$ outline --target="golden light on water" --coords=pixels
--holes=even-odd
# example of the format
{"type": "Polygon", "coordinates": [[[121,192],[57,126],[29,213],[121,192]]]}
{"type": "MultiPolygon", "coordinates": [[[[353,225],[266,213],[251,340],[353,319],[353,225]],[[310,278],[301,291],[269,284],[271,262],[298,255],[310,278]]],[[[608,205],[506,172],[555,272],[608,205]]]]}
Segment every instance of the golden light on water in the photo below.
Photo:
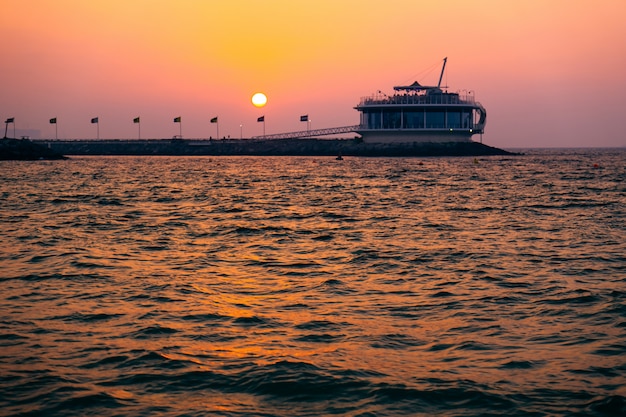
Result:
{"type": "Polygon", "coordinates": [[[267,98],[265,94],[263,93],[258,92],[253,95],[251,100],[253,105],[260,108],[261,107],[265,106],[267,102],[267,98]]]}

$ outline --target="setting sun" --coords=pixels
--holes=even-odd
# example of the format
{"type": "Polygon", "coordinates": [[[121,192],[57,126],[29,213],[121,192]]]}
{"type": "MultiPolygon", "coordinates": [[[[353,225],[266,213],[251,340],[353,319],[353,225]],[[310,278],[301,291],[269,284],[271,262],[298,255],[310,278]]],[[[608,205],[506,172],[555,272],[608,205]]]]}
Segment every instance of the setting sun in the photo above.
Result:
{"type": "Polygon", "coordinates": [[[265,94],[261,93],[256,93],[252,96],[251,100],[253,105],[257,107],[261,107],[265,106],[267,102],[267,98],[265,94]]]}

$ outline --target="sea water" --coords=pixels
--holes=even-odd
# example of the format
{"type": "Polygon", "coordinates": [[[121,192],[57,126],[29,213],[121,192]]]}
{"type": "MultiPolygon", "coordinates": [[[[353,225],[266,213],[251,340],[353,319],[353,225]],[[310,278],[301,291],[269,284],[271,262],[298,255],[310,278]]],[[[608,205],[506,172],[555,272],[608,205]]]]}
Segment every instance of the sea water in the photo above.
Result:
{"type": "Polygon", "coordinates": [[[521,156],[468,158],[369,158],[277,157],[74,157],[64,162],[0,162],[0,414],[28,416],[236,416],[567,415],[623,415],[626,411],[626,150],[528,150],[521,156]]]}

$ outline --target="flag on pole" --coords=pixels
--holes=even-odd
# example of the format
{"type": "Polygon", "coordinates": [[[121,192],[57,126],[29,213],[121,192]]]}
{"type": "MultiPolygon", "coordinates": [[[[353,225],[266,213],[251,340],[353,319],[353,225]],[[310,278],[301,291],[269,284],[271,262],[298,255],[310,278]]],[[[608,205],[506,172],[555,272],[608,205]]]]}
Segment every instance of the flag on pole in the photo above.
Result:
{"type": "Polygon", "coordinates": [[[258,118],[257,121],[258,122],[264,122],[264,116],[262,116],[258,118]]]}
{"type": "Polygon", "coordinates": [[[303,122],[308,122],[308,115],[304,115],[300,116],[300,121],[303,122]]]}
{"type": "Polygon", "coordinates": [[[99,117],[95,117],[90,119],[92,124],[96,124],[97,130],[97,138],[99,141],[99,117]]]}
{"type": "Polygon", "coordinates": [[[57,119],[56,117],[54,118],[49,119],[49,123],[51,124],[55,124],[55,139],[58,139],[58,132],[57,119]]]}
{"type": "Polygon", "coordinates": [[[181,123],[181,118],[180,116],[173,119],[174,123],[181,123]]]}
{"type": "Polygon", "coordinates": [[[6,118],[8,119],[4,122],[7,123],[14,123],[14,117],[10,117],[12,118],[6,118]]]}
{"type": "Polygon", "coordinates": [[[217,116],[210,119],[210,123],[215,123],[216,125],[216,136],[219,140],[219,127],[218,118],[217,116]]]}
{"type": "Polygon", "coordinates": [[[140,117],[136,117],[132,119],[134,124],[138,124],[138,139],[141,139],[141,132],[140,117]]]}

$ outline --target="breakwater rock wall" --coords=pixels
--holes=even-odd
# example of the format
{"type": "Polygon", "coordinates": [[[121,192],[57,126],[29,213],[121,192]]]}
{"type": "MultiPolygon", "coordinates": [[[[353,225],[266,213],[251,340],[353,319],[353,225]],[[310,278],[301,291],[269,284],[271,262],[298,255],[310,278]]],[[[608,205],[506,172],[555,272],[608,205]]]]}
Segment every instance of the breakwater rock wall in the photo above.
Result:
{"type": "Polygon", "coordinates": [[[52,149],[27,139],[2,138],[4,139],[0,139],[0,160],[51,160],[64,159],[65,157],[60,153],[52,149]]]}
{"type": "Polygon", "coordinates": [[[390,156],[464,156],[509,155],[509,152],[476,142],[418,143],[400,143],[388,144],[364,143],[357,139],[296,139],[264,140],[260,139],[216,140],[157,139],[150,140],[37,140],[40,144],[56,152],[67,155],[214,155],[299,156],[369,156],[373,157],[390,156]]]}

